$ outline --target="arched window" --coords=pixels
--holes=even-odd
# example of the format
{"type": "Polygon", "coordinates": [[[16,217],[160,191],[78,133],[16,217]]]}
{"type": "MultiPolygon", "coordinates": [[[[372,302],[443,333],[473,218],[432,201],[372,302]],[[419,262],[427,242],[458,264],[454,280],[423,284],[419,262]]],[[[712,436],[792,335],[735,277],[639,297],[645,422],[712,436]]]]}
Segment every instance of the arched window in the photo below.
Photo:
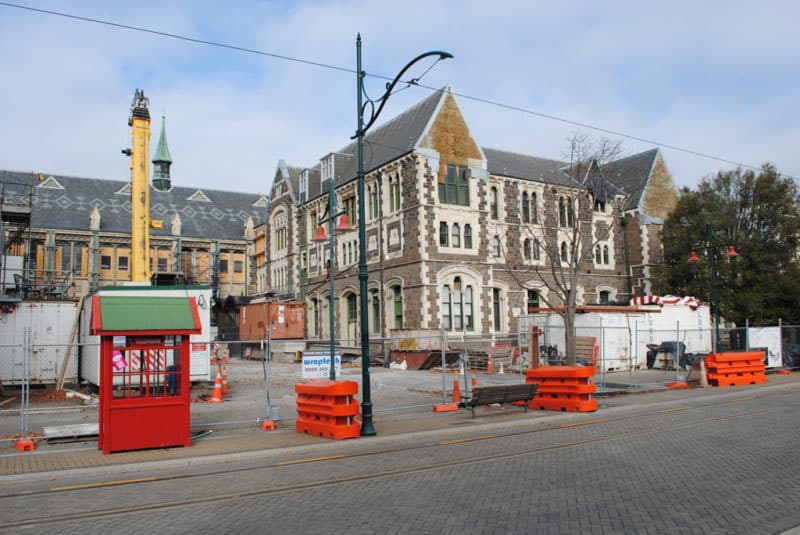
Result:
{"type": "Polygon", "coordinates": [[[380,303],[379,294],[378,290],[372,290],[370,293],[370,297],[372,317],[372,332],[376,334],[380,332],[381,328],[381,324],[380,303]]]}
{"type": "Polygon", "coordinates": [[[530,211],[529,196],[527,192],[523,192],[522,197],[522,221],[526,223],[530,222],[530,211]]]}
{"type": "Polygon", "coordinates": [[[599,292],[599,304],[606,304],[610,303],[611,299],[611,292],[607,290],[603,290],[599,292]]]}
{"type": "Polygon", "coordinates": [[[600,264],[602,263],[602,258],[601,249],[602,251],[601,245],[597,244],[595,251],[595,263],[599,265],[600,264]]]}
{"type": "Polygon", "coordinates": [[[451,237],[451,247],[460,247],[460,226],[456,223],[452,224],[451,237]]]}
{"type": "Polygon", "coordinates": [[[450,287],[447,285],[445,285],[442,290],[442,325],[443,329],[448,330],[452,329],[451,315],[452,317],[451,304],[451,296],[450,287]]]}
{"type": "Polygon", "coordinates": [[[540,296],[538,291],[533,289],[527,289],[527,309],[528,313],[536,312],[537,309],[540,308],[540,296]]]}
{"type": "Polygon", "coordinates": [[[528,238],[524,240],[523,251],[525,260],[531,260],[532,254],[532,247],[531,240],[528,238]]]}
{"type": "Polygon", "coordinates": [[[610,264],[609,257],[609,248],[606,244],[603,248],[603,263],[607,265],[610,264]]]}
{"type": "Polygon", "coordinates": [[[470,224],[465,224],[464,229],[464,247],[468,249],[472,249],[472,230],[470,224]]]}
{"type": "Polygon", "coordinates": [[[566,212],[567,210],[566,205],[566,201],[563,197],[559,197],[558,205],[559,221],[559,225],[562,227],[566,227],[567,223],[567,217],[566,212]]]}
{"type": "Polygon", "coordinates": [[[445,222],[440,222],[439,233],[439,246],[448,246],[448,224],[445,222]]]}
{"type": "Polygon", "coordinates": [[[403,326],[403,304],[402,289],[400,285],[396,285],[392,287],[393,301],[394,329],[401,329],[403,326]]]}
{"type": "Polygon", "coordinates": [[[378,201],[377,184],[371,184],[369,187],[369,205],[370,219],[373,220],[378,217],[378,201]]]}
{"type": "Polygon", "coordinates": [[[391,207],[392,211],[399,211],[401,206],[400,187],[400,181],[398,176],[390,183],[390,188],[392,193],[392,197],[391,207]]]}
{"type": "Polygon", "coordinates": [[[495,220],[498,219],[498,192],[497,188],[493,186],[490,191],[490,217],[495,220]]]}
{"type": "Polygon", "coordinates": [[[463,299],[461,279],[460,277],[455,277],[453,287],[453,291],[451,295],[453,327],[455,331],[460,331],[463,327],[463,299]]]}
{"type": "Polygon", "coordinates": [[[350,292],[347,296],[347,319],[348,323],[355,323],[357,320],[357,313],[356,294],[350,292]]]}
{"type": "Polygon", "coordinates": [[[453,330],[458,331],[465,330],[474,331],[473,296],[473,288],[469,285],[462,287],[462,281],[460,277],[455,277],[452,287],[449,285],[444,285],[442,289],[442,328],[446,330],[453,330]]]}
{"type": "Polygon", "coordinates": [[[473,317],[473,291],[471,286],[466,286],[463,293],[464,299],[463,312],[464,310],[464,323],[466,330],[470,331],[474,330],[473,317]]]}
{"type": "Polygon", "coordinates": [[[537,194],[532,192],[530,199],[531,211],[531,219],[534,224],[539,222],[537,194]]]}
{"type": "Polygon", "coordinates": [[[541,254],[540,250],[541,246],[540,242],[538,239],[534,239],[533,252],[533,260],[538,261],[540,260],[540,256],[541,254]]]}
{"type": "Polygon", "coordinates": [[[574,227],[575,223],[575,218],[574,205],[571,199],[567,199],[567,222],[569,227],[574,227]]]}
{"type": "Polygon", "coordinates": [[[561,261],[564,262],[568,262],[569,257],[568,256],[568,246],[566,242],[562,242],[561,245],[560,249],[561,261]]]}
{"type": "Polygon", "coordinates": [[[317,298],[311,298],[310,323],[310,336],[320,336],[319,327],[319,302],[317,298]]]}
{"type": "Polygon", "coordinates": [[[493,321],[494,332],[500,332],[502,324],[502,314],[501,297],[502,293],[499,288],[492,288],[492,299],[493,321]]]}

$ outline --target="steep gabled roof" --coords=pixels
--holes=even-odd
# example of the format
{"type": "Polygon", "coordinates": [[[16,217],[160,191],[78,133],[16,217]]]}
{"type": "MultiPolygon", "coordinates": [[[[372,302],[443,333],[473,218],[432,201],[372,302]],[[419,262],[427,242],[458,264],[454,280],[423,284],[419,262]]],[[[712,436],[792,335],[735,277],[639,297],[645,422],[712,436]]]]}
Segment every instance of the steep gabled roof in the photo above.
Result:
{"type": "MultiPolygon", "coordinates": [[[[129,234],[131,230],[131,209],[130,196],[118,194],[128,183],[123,181],[53,175],[63,189],[35,187],[31,223],[33,227],[69,230],[89,230],[89,215],[93,207],[97,207],[101,217],[101,231],[129,234]]],[[[243,239],[244,222],[251,216],[255,225],[265,221],[266,210],[257,204],[262,195],[206,189],[201,190],[209,202],[198,202],[189,200],[200,189],[187,187],[174,187],[169,191],[160,191],[150,187],[151,218],[168,221],[176,212],[180,214],[182,225],[182,236],[212,239],[243,239]]],[[[31,174],[22,172],[0,171],[0,177],[8,183],[27,181],[31,174]]],[[[169,224],[162,229],[151,229],[151,236],[170,235],[169,224]]]]}
{"type": "MultiPolygon", "coordinates": [[[[370,130],[364,140],[364,169],[367,173],[412,151],[416,146],[430,124],[448,89],[444,88],[433,93],[423,100],[387,122],[370,130]]],[[[357,178],[357,142],[353,141],[344,147],[334,152],[334,166],[337,186],[348,182],[357,178]]],[[[309,200],[320,195],[322,186],[320,182],[319,165],[315,165],[309,179],[309,200]]]]}
{"type": "Polygon", "coordinates": [[[659,149],[653,149],[608,163],[602,166],[606,178],[613,184],[624,191],[626,198],[623,210],[632,210],[637,208],[659,153],[659,149]]]}

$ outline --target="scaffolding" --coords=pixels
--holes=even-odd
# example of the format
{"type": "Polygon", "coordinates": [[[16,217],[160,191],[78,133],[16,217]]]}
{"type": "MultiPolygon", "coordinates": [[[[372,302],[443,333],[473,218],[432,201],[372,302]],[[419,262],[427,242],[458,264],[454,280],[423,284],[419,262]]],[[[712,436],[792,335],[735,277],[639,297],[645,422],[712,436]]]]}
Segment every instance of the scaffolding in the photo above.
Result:
{"type": "Polygon", "coordinates": [[[31,221],[35,183],[41,179],[40,175],[32,174],[25,180],[16,176],[10,178],[5,170],[0,188],[0,252],[0,303],[19,302],[25,298],[30,286],[27,275],[28,269],[28,256],[31,240],[31,221]]]}

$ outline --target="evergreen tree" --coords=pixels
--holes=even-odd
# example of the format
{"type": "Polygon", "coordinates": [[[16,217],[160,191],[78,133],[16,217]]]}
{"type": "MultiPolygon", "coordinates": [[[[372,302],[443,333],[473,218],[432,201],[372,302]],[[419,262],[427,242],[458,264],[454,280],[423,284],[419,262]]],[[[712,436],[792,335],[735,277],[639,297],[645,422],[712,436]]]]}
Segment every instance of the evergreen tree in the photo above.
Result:
{"type": "Polygon", "coordinates": [[[710,302],[712,294],[711,276],[707,254],[716,254],[717,279],[720,313],[726,319],[742,326],[747,319],[751,325],[775,325],[779,318],[790,323],[800,322],[800,268],[797,256],[800,239],[800,215],[798,190],[793,178],[781,176],[773,165],[765,164],[759,172],[739,169],[719,172],[716,176],[704,179],[695,191],[684,187],[677,207],[664,223],[663,236],[666,263],[655,275],[656,290],[663,294],[691,295],[710,302]],[[706,250],[701,246],[707,241],[706,224],[711,224],[716,234],[718,247],[706,250]],[[725,244],[735,245],[738,257],[725,258],[725,244]],[[688,252],[694,247],[701,261],[693,264],[687,262],[688,252]]]}

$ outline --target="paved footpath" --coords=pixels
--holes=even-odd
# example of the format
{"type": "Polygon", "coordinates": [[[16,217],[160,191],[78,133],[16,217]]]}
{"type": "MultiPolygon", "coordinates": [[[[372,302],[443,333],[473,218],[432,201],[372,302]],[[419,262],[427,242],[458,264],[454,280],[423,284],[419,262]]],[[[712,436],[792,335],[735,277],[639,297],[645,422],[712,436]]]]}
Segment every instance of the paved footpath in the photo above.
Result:
{"type": "MultiPolygon", "coordinates": [[[[0,445],[0,483],[12,476],[80,469],[99,471],[129,468],[138,463],[170,462],[180,464],[196,463],[203,459],[269,450],[288,450],[300,448],[310,451],[328,444],[330,440],[298,433],[294,429],[294,419],[278,420],[277,430],[262,432],[254,422],[235,426],[218,426],[199,436],[190,448],[169,448],[126,452],[104,455],[96,447],[96,441],[66,444],[40,444],[35,452],[17,452],[9,441],[0,445]]],[[[599,410],[595,413],[562,413],[542,411],[530,411],[526,414],[518,407],[484,407],[478,409],[478,416],[474,421],[468,410],[461,409],[456,413],[433,413],[430,408],[423,407],[401,411],[377,412],[374,421],[378,437],[393,437],[426,434],[446,436],[467,436],[479,434],[481,427],[519,419],[566,422],[574,422],[601,417],[604,412],[620,407],[648,404],[672,403],[685,399],[694,399],[705,396],[728,395],[735,397],[747,392],[795,384],[800,385],[800,372],[787,375],[769,375],[769,384],[735,388],[719,388],[648,391],[640,394],[610,395],[599,398],[599,410]]],[[[357,439],[356,442],[375,439],[357,439]]]]}

